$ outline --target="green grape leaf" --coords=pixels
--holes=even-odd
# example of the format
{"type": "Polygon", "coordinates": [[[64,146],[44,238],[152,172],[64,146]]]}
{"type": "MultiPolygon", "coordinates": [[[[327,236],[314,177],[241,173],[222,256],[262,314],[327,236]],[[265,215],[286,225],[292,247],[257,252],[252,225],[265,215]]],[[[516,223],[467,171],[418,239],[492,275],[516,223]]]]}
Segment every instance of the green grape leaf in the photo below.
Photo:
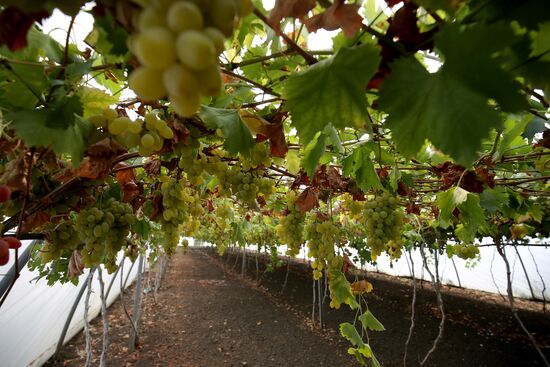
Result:
{"type": "Polygon", "coordinates": [[[352,323],[345,322],[340,324],[340,331],[341,335],[345,338],[354,346],[361,346],[365,345],[365,344],[362,339],[354,325],[350,324],[352,323]]]}
{"type": "Polygon", "coordinates": [[[320,133],[304,148],[304,156],[302,162],[302,166],[306,172],[309,177],[313,177],[313,174],[321,157],[325,151],[327,136],[325,133],[320,133]]]}
{"type": "Polygon", "coordinates": [[[208,128],[221,130],[225,139],[225,143],[224,145],[228,152],[233,155],[242,154],[247,156],[255,143],[250,131],[242,121],[237,110],[227,109],[222,109],[205,106],[203,104],[199,113],[199,116],[208,128]]]}
{"type": "Polygon", "coordinates": [[[82,87],[78,89],[77,94],[80,98],[83,105],[83,117],[86,118],[90,117],[90,116],[99,114],[105,109],[109,108],[109,106],[116,103],[119,99],[102,90],[94,88],[86,87],[82,87]]]}
{"type": "Polygon", "coordinates": [[[436,202],[438,207],[440,211],[439,216],[440,223],[443,228],[447,228],[450,224],[452,212],[454,211],[456,207],[467,200],[469,192],[459,187],[454,187],[442,192],[437,194],[436,202]]]}
{"type": "Polygon", "coordinates": [[[370,158],[371,150],[367,145],[362,145],[354,150],[352,154],[351,154],[343,160],[343,174],[346,176],[351,176],[356,179],[358,187],[364,191],[368,191],[371,189],[382,189],[383,187],[377,174],[372,159],[370,158]]]}
{"type": "Polygon", "coordinates": [[[300,139],[305,142],[311,141],[319,131],[323,131],[328,124],[332,124],[336,129],[342,129],[347,126],[364,127],[367,120],[367,103],[365,93],[365,86],[376,71],[380,62],[379,49],[371,44],[366,44],[359,47],[351,48],[342,48],[332,57],[313,65],[302,72],[291,76],[284,84],[283,98],[287,100],[285,107],[291,114],[293,126],[297,129],[300,139]]]}
{"type": "Polygon", "coordinates": [[[476,158],[482,139],[488,136],[491,129],[500,126],[501,122],[498,111],[489,105],[490,99],[498,102],[501,109],[511,112],[519,111],[526,107],[526,100],[520,93],[520,86],[509,74],[502,69],[493,55],[506,47],[515,37],[509,26],[499,23],[491,26],[478,25],[462,30],[459,26],[451,25],[444,28],[437,36],[436,47],[444,54],[445,64],[435,73],[431,74],[417,61],[412,57],[400,59],[392,64],[392,73],[384,82],[381,88],[379,102],[380,108],[389,114],[386,122],[400,151],[408,157],[415,156],[428,138],[437,148],[450,155],[461,164],[468,165],[476,158]],[[468,62],[464,62],[464,55],[468,55],[468,62]]]}
{"type": "Polygon", "coordinates": [[[351,309],[355,309],[359,307],[359,305],[356,300],[352,292],[350,283],[349,283],[344,274],[340,271],[335,269],[330,269],[331,279],[331,284],[333,292],[334,298],[340,303],[344,303],[349,305],[351,309]]]}
{"type": "Polygon", "coordinates": [[[300,159],[297,151],[295,150],[289,150],[286,155],[284,162],[285,168],[292,174],[296,174],[299,172],[300,168],[300,159]]]}
{"type": "Polygon", "coordinates": [[[480,204],[480,199],[477,194],[469,193],[467,195],[467,199],[457,206],[460,211],[459,218],[461,224],[455,232],[461,241],[468,243],[472,243],[478,230],[478,229],[486,224],[485,219],[484,212],[480,204]]]}
{"type": "Polygon", "coordinates": [[[532,50],[531,57],[540,57],[540,61],[550,61],[550,22],[539,23],[539,28],[537,32],[529,32],[532,40],[532,50]]]}
{"type": "Polygon", "coordinates": [[[386,329],[385,328],[379,321],[370,311],[371,310],[368,310],[358,317],[362,325],[365,330],[369,329],[376,331],[383,331],[386,329]]]}
{"type": "Polygon", "coordinates": [[[491,189],[487,189],[483,191],[480,195],[480,204],[482,208],[486,210],[492,214],[496,213],[499,208],[503,205],[506,205],[508,202],[508,195],[502,187],[497,187],[491,189]]]}
{"type": "Polygon", "coordinates": [[[46,125],[51,128],[59,128],[64,129],[75,124],[76,115],[81,116],[83,115],[83,105],[78,95],[67,96],[63,95],[62,97],[52,104],[50,113],[48,115],[46,125]]]}
{"type": "Polygon", "coordinates": [[[91,130],[90,124],[85,120],[78,116],[72,117],[73,123],[65,128],[56,128],[48,126],[48,122],[52,119],[52,110],[41,109],[43,110],[23,110],[11,112],[6,115],[6,120],[11,120],[12,124],[18,135],[29,146],[47,147],[51,146],[56,154],[66,154],[70,155],[73,165],[79,164],[82,159],[85,148],[85,139],[91,130]]]}
{"type": "Polygon", "coordinates": [[[140,236],[143,239],[148,239],[151,231],[151,227],[149,221],[148,221],[144,219],[137,219],[132,226],[132,228],[133,232],[140,236]]]}

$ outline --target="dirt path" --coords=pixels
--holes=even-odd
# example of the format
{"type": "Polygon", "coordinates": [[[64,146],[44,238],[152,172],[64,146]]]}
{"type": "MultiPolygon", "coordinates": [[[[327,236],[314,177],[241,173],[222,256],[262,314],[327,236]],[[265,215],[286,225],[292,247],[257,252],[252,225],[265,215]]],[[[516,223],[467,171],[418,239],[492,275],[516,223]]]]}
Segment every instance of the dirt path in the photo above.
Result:
{"type": "MultiPolygon", "coordinates": [[[[307,327],[304,321],[286,309],[276,305],[264,294],[224,271],[215,260],[198,250],[191,249],[186,255],[178,253],[170,263],[156,302],[150,296],[145,300],[140,335],[140,347],[135,353],[128,353],[126,346],[130,327],[119,301],[110,308],[111,342],[107,366],[115,366],[297,366],[355,366],[354,362],[346,353],[346,349],[337,346],[307,327]]],[[[58,362],[49,362],[48,366],[81,366],[83,362],[83,337],[79,336],[70,342],[64,349],[58,362]]],[[[92,332],[96,357],[100,346],[101,324],[97,318],[93,323],[92,332]]],[[[130,310],[130,295],[124,300],[130,310]]]]}

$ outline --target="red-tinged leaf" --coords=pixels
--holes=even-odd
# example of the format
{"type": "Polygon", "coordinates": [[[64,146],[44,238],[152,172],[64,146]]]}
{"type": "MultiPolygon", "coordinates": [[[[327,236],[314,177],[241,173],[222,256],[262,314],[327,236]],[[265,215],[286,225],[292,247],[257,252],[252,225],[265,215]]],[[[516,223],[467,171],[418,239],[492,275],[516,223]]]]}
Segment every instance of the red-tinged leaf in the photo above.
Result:
{"type": "Polygon", "coordinates": [[[269,18],[269,22],[276,30],[280,30],[280,23],[282,19],[286,17],[290,17],[298,19],[302,19],[306,16],[308,12],[314,8],[316,4],[316,0],[277,0],[274,7],[271,12],[269,18]]]}
{"type": "Polygon", "coordinates": [[[68,266],[68,273],[69,277],[77,277],[83,274],[84,269],[84,265],[83,265],[80,252],[76,250],[74,250],[70,258],[68,266]]]}
{"type": "Polygon", "coordinates": [[[392,7],[404,1],[402,0],[385,0],[386,4],[390,7],[392,7]]]}
{"type": "Polygon", "coordinates": [[[115,178],[117,182],[121,185],[123,185],[130,182],[134,182],[136,177],[136,172],[135,168],[127,168],[128,166],[125,162],[121,162],[116,165],[115,165],[114,169],[119,169],[116,173],[115,178]]]}
{"type": "Polygon", "coordinates": [[[271,151],[271,155],[275,157],[284,158],[288,150],[288,146],[285,135],[284,136],[284,131],[282,123],[276,124],[270,124],[267,128],[268,136],[270,143],[271,151]]]}
{"type": "Polygon", "coordinates": [[[407,197],[412,196],[413,191],[412,191],[410,187],[402,181],[399,181],[398,184],[397,193],[401,196],[405,196],[407,197]]]}
{"type": "Polygon", "coordinates": [[[21,247],[21,241],[15,237],[10,236],[7,236],[2,238],[2,240],[6,241],[8,244],[10,249],[17,249],[21,247]]]}
{"type": "Polygon", "coordinates": [[[215,209],[213,203],[214,202],[210,199],[208,199],[207,202],[207,206],[208,212],[213,212],[215,209]]]}
{"type": "Polygon", "coordinates": [[[17,8],[9,7],[0,12],[0,45],[7,45],[11,51],[16,51],[24,49],[27,45],[27,33],[35,21],[39,22],[50,15],[48,11],[40,11],[27,14],[17,8]]]}
{"type": "Polygon", "coordinates": [[[359,14],[360,5],[356,4],[345,4],[341,1],[337,1],[325,11],[308,19],[304,22],[309,32],[315,32],[320,29],[333,30],[342,29],[346,37],[350,38],[363,27],[362,23],[363,19],[359,14]]]}
{"type": "Polygon", "coordinates": [[[122,201],[127,203],[131,202],[139,195],[140,195],[141,191],[139,187],[135,182],[131,181],[122,185],[122,201]]]}
{"type": "Polygon", "coordinates": [[[481,181],[483,181],[488,187],[493,188],[494,188],[495,184],[494,177],[495,179],[495,173],[490,173],[488,169],[485,167],[477,167],[476,169],[475,167],[475,172],[481,181]]]}
{"type": "Polygon", "coordinates": [[[290,188],[291,190],[295,190],[299,188],[300,186],[305,185],[309,185],[310,183],[309,177],[307,175],[303,170],[301,170],[295,179],[290,188]]]}
{"type": "Polygon", "coordinates": [[[51,221],[51,215],[47,212],[42,211],[30,215],[25,218],[21,229],[23,233],[32,232],[36,228],[38,228],[47,223],[51,221]]]}
{"type": "Polygon", "coordinates": [[[144,165],[144,169],[149,176],[153,177],[157,176],[160,172],[161,165],[161,161],[157,159],[147,161],[144,165]]]}
{"type": "Polygon", "coordinates": [[[355,266],[346,253],[344,253],[343,258],[343,262],[342,271],[343,273],[347,273],[350,269],[354,269],[355,267],[355,266]]]}
{"type": "Polygon", "coordinates": [[[383,168],[376,169],[377,175],[378,175],[380,179],[384,179],[388,177],[389,176],[389,172],[388,167],[381,167],[383,168]]]}
{"type": "Polygon", "coordinates": [[[110,171],[112,163],[112,159],[105,157],[85,157],[84,159],[75,173],[77,177],[87,178],[95,180],[98,179],[103,179],[107,177],[110,171]]]}
{"type": "Polygon", "coordinates": [[[409,214],[413,214],[420,215],[420,206],[413,202],[411,202],[407,204],[406,209],[406,213],[409,214]]]}
{"type": "Polygon", "coordinates": [[[89,156],[100,157],[109,157],[113,158],[127,151],[123,146],[114,140],[110,138],[106,138],[92,145],[87,148],[86,152],[89,156]]]}
{"type": "Polygon", "coordinates": [[[27,176],[28,164],[30,159],[26,159],[24,152],[12,160],[8,161],[5,167],[4,173],[0,177],[0,183],[6,185],[10,188],[12,192],[19,191],[25,191],[27,184],[27,176]]]}
{"type": "Polygon", "coordinates": [[[265,196],[259,195],[258,196],[256,199],[260,207],[263,207],[267,205],[267,203],[264,197],[265,196]]]}
{"type": "Polygon", "coordinates": [[[332,165],[329,169],[328,176],[328,181],[331,189],[335,191],[337,191],[342,190],[342,191],[346,190],[347,186],[348,186],[347,182],[343,179],[341,174],[337,168],[333,166],[332,165]]]}
{"type": "Polygon", "coordinates": [[[309,211],[314,208],[319,206],[318,190],[311,187],[307,187],[299,196],[296,201],[296,206],[300,212],[304,213],[309,211]]]}

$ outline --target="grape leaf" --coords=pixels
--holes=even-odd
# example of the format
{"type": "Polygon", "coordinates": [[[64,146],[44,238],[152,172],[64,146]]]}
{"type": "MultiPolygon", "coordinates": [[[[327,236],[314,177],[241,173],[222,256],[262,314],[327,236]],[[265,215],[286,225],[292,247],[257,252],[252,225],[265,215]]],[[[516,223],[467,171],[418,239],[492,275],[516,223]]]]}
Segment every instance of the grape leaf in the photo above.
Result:
{"type": "Polygon", "coordinates": [[[221,130],[225,139],[225,147],[230,154],[235,155],[239,153],[247,156],[255,143],[250,131],[242,121],[237,110],[215,108],[206,106],[201,106],[199,116],[208,128],[221,130]]]}
{"type": "Polygon", "coordinates": [[[271,12],[269,18],[269,23],[273,26],[278,30],[280,25],[279,24],[283,18],[288,17],[296,18],[300,19],[306,16],[308,12],[314,8],[316,4],[316,0],[277,0],[274,7],[271,12]]]}
{"type": "Polygon", "coordinates": [[[325,151],[327,135],[324,133],[320,133],[305,147],[304,152],[304,156],[302,162],[302,166],[306,172],[309,177],[312,177],[316,167],[321,157],[325,151]]]}
{"type": "Polygon", "coordinates": [[[370,311],[371,310],[368,310],[361,315],[358,318],[362,324],[363,328],[366,330],[368,329],[376,331],[383,331],[386,329],[385,328],[380,322],[370,311]]]}
{"type": "Polygon", "coordinates": [[[323,12],[308,19],[304,22],[309,32],[315,32],[321,28],[332,31],[341,28],[346,36],[350,38],[363,27],[362,23],[363,19],[358,13],[361,5],[355,4],[345,4],[337,0],[333,5],[323,12]]]}
{"type": "Polygon", "coordinates": [[[439,218],[441,226],[445,228],[449,226],[452,213],[456,207],[467,200],[468,193],[469,192],[459,187],[454,187],[442,192],[438,193],[436,201],[437,205],[440,210],[439,218]]]}
{"type": "Polygon", "coordinates": [[[487,137],[491,129],[501,124],[499,112],[487,104],[490,99],[496,100],[502,109],[508,111],[518,111],[525,107],[525,100],[519,92],[519,85],[506,73],[500,67],[492,55],[506,46],[507,39],[500,40],[501,34],[505,34],[513,38],[510,27],[500,24],[489,26],[479,25],[462,32],[457,26],[448,26],[438,34],[436,45],[445,55],[445,63],[437,73],[431,74],[412,57],[398,60],[392,64],[392,73],[385,81],[380,92],[379,104],[381,109],[389,113],[386,124],[392,131],[393,137],[398,147],[403,154],[410,157],[415,155],[428,139],[437,147],[453,157],[457,162],[467,165],[474,160],[483,138],[487,137]],[[468,55],[468,62],[464,62],[464,55],[468,55]]]}
{"type": "Polygon", "coordinates": [[[82,87],[78,89],[77,94],[80,98],[83,105],[83,117],[87,118],[93,115],[99,114],[105,109],[109,108],[110,105],[115,104],[119,99],[99,89],[87,87],[82,87]]]}
{"type": "Polygon", "coordinates": [[[478,195],[469,192],[465,201],[458,205],[458,209],[460,210],[459,219],[461,223],[455,232],[460,240],[464,242],[471,243],[475,238],[476,233],[480,227],[485,225],[485,218],[483,210],[480,205],[480,199],[478,195]]]}
{"type": "Polygon", "coordinates": [[[332,294],[336,301],[343,303],[348,304],[351,309],[355,309],[359,307],[359,305],[356,300],[352,292],[350,284],[343,273],[339,270],[335,269],[330,270],[330,276],[333,293],[332,294]]]}
{"type": "Polygon", "coordinates": [[[374,167],[374,164],[370,157],[371,153],[371,149],[366,145],[362,145],[354,150],[352,154],[343,159],[343,174],[347,176],[351,176],[356,179],[358,187],[364,191],[368,191],[371,189],[383,189],[382,185],[374,167]]]}
{"type": "Polygon", "coordinates": [[[550,61],[550,22],[546,22],[539,24],[538,32],[529,32],[532,39],[532,50],[531,57],[540,57],[540,61],[550,61]]]}
{"type": "Polygon", "coordinates": [[[291,113],[293,125],[296,129],[301,140],[305,142],[311,141],[319,131],[323,131],[328,124],[332,124],[336,129],[342,129],[347,126],[364,127],[367,120],[367,104],[365,94],[365,87],[369,79],[374,75],[380,61],[379,50],[376,46],[366,44],[359,47],[340,49],[335,56],[317,63],[300,73],[292,75],[284,84],[283,96],[287,101],[285,108],[291,113]]]}
{"type": "Polygon", "coordinates": [[[51,110],[41,109],[43,110],[22,110],[11,112],[6,115],[6,119],[12,121],[12,124],[17,133],[28,146],[52,147],[55,153],[60,154],[70,154],[73,165],[78,165],[82,159],[85,148],[85,139],[91,130],[91,126],[88,122],[77,116],[73,117],[73,123],[64,128],[56,128],[48,126],[48,122],[51,118],[52,114],[51,110]]]}

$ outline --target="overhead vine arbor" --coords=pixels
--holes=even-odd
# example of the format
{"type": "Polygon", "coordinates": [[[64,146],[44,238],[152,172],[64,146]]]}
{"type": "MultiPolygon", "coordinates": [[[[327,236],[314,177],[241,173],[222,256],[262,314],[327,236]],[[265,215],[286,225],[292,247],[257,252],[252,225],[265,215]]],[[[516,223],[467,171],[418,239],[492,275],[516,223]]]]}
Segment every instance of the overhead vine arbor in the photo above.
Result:
{"type": "Polygon", "coordinates": [[[505,247],[547,238],[550,227],[550,131],[548,127],[550,80],[550,2],[537,0],[386,0],[385,8],[377,11],[377,1],[277,0],[269,13],[257,0],[152,0],[44,1],[0,1],[0,214],[3,218],[0,257],[2,265],[18,253],[19,239],[42,239],[43,246],[36,249],[30,264],[51,282],[75,280],[85,267],[103,266],[114,272],[119,251],[133,258],[146,251],[171,254],[184,235],[216,244],[221,253],[231,244],[252,244],[272,252],[284,244],[293,257],[306,245],[312,261],[314,279],[327,278],[332,307],[361,308],[360,325],[342,324],[341,332],[354,345],[349,351],[361,361],[378,364],[362,331],[384,329],[365,306],[362,293],[370,291],[369,284],[348,282],[350,248],[361,262],[371,262],[384,253],[395,259],[418,247],[424,256],[443,254],[468,258],[478,257],[480,240],[489,237],[508,267],[505,247]],[[65,42],[58,43],[40,28],[56,7],[72,18],[65,42]],[[94,23],[83,50],[77,47],[71,35],[74,19],[81,10],[93,15],[94,23]],[[308,48],[308,34],[322,29],[337,31],[325,50],[308,48]]]}

